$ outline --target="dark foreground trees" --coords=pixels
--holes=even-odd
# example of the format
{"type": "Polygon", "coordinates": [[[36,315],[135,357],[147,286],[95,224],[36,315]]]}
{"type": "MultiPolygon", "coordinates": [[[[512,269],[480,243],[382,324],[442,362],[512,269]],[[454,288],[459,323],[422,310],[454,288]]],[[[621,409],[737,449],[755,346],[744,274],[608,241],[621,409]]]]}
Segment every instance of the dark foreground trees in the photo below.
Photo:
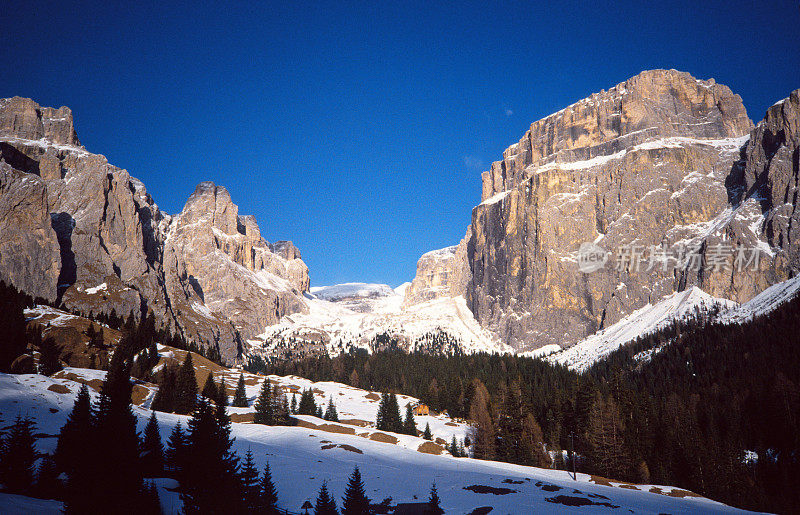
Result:
{"type": "Polygon", "coordinates": [[[356,466],[353,471],[348,482],[342,504],[342,515],[366,515],[370,513],[369,505],[370,501],[366,495],[364,485],[359,468],[356,466]]]}
{"type": "Polygon", "coordinates": [[[239,467],[238,458],[231,448],[233,441],[230,436],[230,421],[219,421],[213,405],[201,397],[188,427],[186,455],[181,478],[181,498],[184,504],[184,512],[188,514],[195,513],[221,513],[226,510],[237,512],[243,509],[242,497],[239,491],[238,477],[239,467]]]}

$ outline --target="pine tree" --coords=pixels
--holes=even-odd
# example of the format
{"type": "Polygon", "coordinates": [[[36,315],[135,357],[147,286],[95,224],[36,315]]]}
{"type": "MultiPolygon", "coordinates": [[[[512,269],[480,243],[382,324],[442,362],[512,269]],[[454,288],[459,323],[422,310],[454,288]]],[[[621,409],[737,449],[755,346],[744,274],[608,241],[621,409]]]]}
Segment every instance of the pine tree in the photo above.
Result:
{"type": "Polygon", "coordinates": [[[0,347],[0,372],[7,372],[16,358],[25,352],[27,341],[25,331],[26,325],[24,313],[25,303],[23,298],[14,287],[0,280],[0,335],[3,335],[3,343],[0,347]]]}
{"type": "Polygon", "coordinates": [[[430,423],[426,423],[426,425],[425,429],[423,433],[423,438],[427,440],[432,440],[433,438],[429,424],[430,423]]]}
{"type": "Polygon", "coordinates": [[[369,505],[370,501],[366,496],[364,484],[358,466],[356,466],[350,477],[346,488],[341,511],[342,515],[368,515],[370,511],[369,505]]]}
{"type": "Polygon", "coordinates": [[[324,481],[321,487],[315,503],[314,515],[338,515],[338,512],[335,499],[330,495],[327,486],[327,482],[324,481]]]}
{"type": "Polygon", "coordinates": [[[440,501],[437,490],[435,482],[432,485],[428,502],[429,508],[429,513],[436,515],[439,515],[444,513],[440,506],[440,501]]]}
{"type": "Polygon", "coordinates": [[[209,373],[201,393],[201,395],[210,400],[216,403],[219,395],[218,392],[217,385],[213,378],[213,374],[209,373]]]}
{"type": "Polygon", "coordinates": [[[318,411],[314,397],[313,391],[311,389],[307,389],[302,391],[297,411],[298,414],[305,415],[318,416],[318,411]]]}
{"type": "Polygon", "coordinates": [[[548,467],[551,463],[551,457],[545,452],[544,443],[544,439],[541,428],[531,413],[527,413],[523,418],[521,426],[522,431],[521,436],[522,441],[521,446],[524,460],[523,463],[539,467],[548,467]]]}
{"type": "Polygon", "coordinates": [[[274,425],[288,425],[289,421],[289,405],[285,394],[281,388],[276,384],[273,389],[272,399],[273,403],[274,425]]]}
{"type": "Polygon", "coordinates": [[[269,463],[266,462],[260,485],[260,492],[259,513],[276,514],[278,513],[277,503],[278,499],[277,491],[272,480],[269,463]]]}
{"type": "MultiPolygon", "coordinates": [[[[595,402],[592,407],[589,418],[589,427],[587,438],[590,448],[589,458],[599,473],[607,477],[615,477],[624,478],[629,474],[630,468],[629,457],[623,439],[623,428],[617,404],[612,397],[604,397],[598,393],[595,398],[595,402]]],[[[691,424],[683,429],[688,432],[695,426],[691,424]]]]}
{"type": "Polygon", "coordinates": [[[160,436],[158,423],[155,412],[153,411],[144,432],[141,448],[141,462],[142,472],[145,477],[161,477],[163,472],[164,451],[160,436]]]}
{"type": "Polygon", "coordinates": [[[88,338],[88,340],[87,344],[90,348],[94,346],[96,335],[96,331],[93,323],[90,322],[85,334],[88,338]]]}
{"type": "Polygon", "coordinates": [[[387,431],[402,433],[404,428],[403,422],[400,413],[397,398],[394,393],[382,393],[376,420],[376,425],[377,429],[387,431]]]}
{"type": "Polygon", "coordinates": [[[403,427],[402,433],[414,436],[417,436],[417,432],[415,420],[411,403],[408,403],[406,407],[406,412],[403,427]]]}
{"type": "Polygon", "coordinates": [[[104,338],[104,328],[101,326],[95,334],[94,338],[89,342],[92,347],[100,349],[105,347],[104,338]]]}
{"type": "Polygon", "coordinates": [[[104,451],[93,460],[92,490],[83,492],[82,496],[93,496],[90,500],[84,499],[68,506],[69,510],[85,511],[79,507],[85,502],[103,506],[119,505],[126,506],[134,506],[139,498],[142,487],[142,479],[138,456],[139,442],[136,425],[136,420],[131,407],[131,371],[133,356],[131,333],[132,329],[126,329],[122,338],[116,347],[102,388],[94,422],[94,432],[92,444],[104,451]]]}
{"type": "Polygon", "coordinates": [[[136,515],[160,515],[164,512],[162,510],[157,487],[152,481],[148,481],[143,485],[139,505],[135,507],[135,511],[136,515]]]}
{"type": "Polygon", "coordinates": [[[394,432],[401,433],[403,429],[403,425],[401,416],[397,397],[395,393],[390,393],[388,401],[387,418],[387,422],[388,430],[394,432]]]}
{"type": "Polygon", "coordinates": [[[242,499],[238,475],[238,459],[231,449],[233,442],[230,436],[230,425],[221,425],[214,409],[205,398],[201,398],[189,423],[188,444],[184,469],[181,475],[181,498],[184,504],[184,513],[216,513],[241,511],[242,499]]]}
{"type": "Polygon", "coordinates": [[[248,407],[248,401],[245,388],[245,384],[243,374],[240,374],[232,404],[233,407],[248,407]]]}
{"type": "Polygon", "coordinates": [[[165,467],[170,476],[179,480],[185,467],[188,442],[179,420],[174,427],[168,440],[165,452],[165,467]]]}
{"type": "Polygon", "coordinates": [[[331,397],[324,415],[324,420],[329,421],[338,422],[339,420],[337,411],[332,397],[331,397]]]}
{"type": "Polygon", "coordinates": [[[164,369],[158,389],[151,405],[151,409],[158,411],[170,413],[175,411],[175,405],[177,393],[177,371],[175,366],[167,365],[164,369]]]}
{"type": "Polygon", "coordinates": [[[458,445],[458,443],[455,435],[453,435],[452,438],[451,442],[448,449],[452,456],[456,457],[460,457],[458,445]]]}
{"type": "Polygon", "coordinates": [[[379,430],[387,430],[387,421],[388,399],[388,394],[382,392],[379,403],[376,418],[376,428],[379,430]]]}
{"type": "Polygon", "coordinates": [[[492,459],[496,456],[495,443],[495,439],[496,433],[494,424],[489,412],[489,396],[488,391],[484,385],[480,380],[475,380],[473,385],[474,392],[470,408],[469,417],[474,424],[475,428],[472,435],[474,457],[480,459],[492,459]]]}
{"type": "Polygon", "coordinates": [[[291,408],[291,413],[293,414],[297,414],[298,406],[297,401],[296,394],[294,391],[292,395],[291,408]]]}
{"type": "Polygon", "coordinates": [[[217,392],[217,396],[215,401],[218,405],[227,406],[229,405],[229,398],[227,394],[226,387],[224,380],[224,377],[221,377],[219,382],[216,388],[217,392]]]}
{"type": "Polygon", "coordinates": [[[187,352],[184,360],[178,372],[176,382],[176,392],[174,409],[175,413],[182,414],[188,414],[194,411],[197,401],[197,385],[191,352],[187,352]]]}
{"type": "Polygon", "coordinates": [[[218,395],[217,396],[215,408],[215,415],[217,419],[218,423],[221,427],[230,427],[230,418],[227,413],[227,403],[228,399],[227,395],[219,393],[219,388],[217,388],[218,395]]]}
{"type": "Polygon", "coordinates": [[[254,462],[252,452],[248,448],[240,472],[240,480],[242,484],[245,510],[250,513],[257,513],[260,505],[260,494],[259,473],[254,462]]]}
{"type": "Polygon", "coordinates": [[[525,412],[522,402],[521,391],[518,382],[514,382],[506,392],[505,398],[498,419],[497,430],[499,439],[503,443],[497,447],[498,458],[511,463],[530,464],[523,445],[523,431],[521,414],[525,412]]]}
{"type": "Polygon", "coordinates": [[[59,473],[53,456],[48,454],[43,457],[38,468],[37,473],[36,483],[34,491],[36,497],[47,499],[56,499],[61,497],[62,493],[62,486],[59,477],[59,473]]]}
{"type": "Polygon", "coordinates": [[[0,457],[0,480],[9,492],[24,494],[29,494],[34,486],[35,470],[35,463],[37,456],[35,445],[36,439],[34,435],[35,424],[30,418],[18,415],[8,435],[3,441],[3,448],[0,457]]]}
{"type": "Polygon", "coordinates": [[[46,337],[42,341],[39,350],[40,352],[38,370],[41,375],[49,376],[63,369],[60,360],[61,349],[55,342],[54,338],[46,337]]]}
{"type": "Polygon", "coordinates": [[[60,431],[54,456],[58,469],[70,475],[87,453],[88,443],[91,439],[92,423],[92,414],[91,401],[88,387],[84,384],[80,389],[71,412],[65,424],[60,431]]]}
{"type": "Polygon", "coordinates": [[[254,423],[269,425],[275,425],[275,420],[274,405],[272,392],[273,392],[268,379],[265,379],[263,383],[258,397],[254,405],[255,410],[254,419],[254,423]]]}

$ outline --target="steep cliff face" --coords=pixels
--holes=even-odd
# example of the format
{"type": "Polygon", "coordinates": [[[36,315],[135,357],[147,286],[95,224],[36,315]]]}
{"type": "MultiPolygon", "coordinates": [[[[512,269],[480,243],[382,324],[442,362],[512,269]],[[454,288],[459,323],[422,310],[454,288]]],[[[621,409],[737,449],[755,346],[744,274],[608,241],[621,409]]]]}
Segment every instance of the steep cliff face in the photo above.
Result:
{"type": "Polygon", "coordinates": [[[404,306],[410,306],[444,297],[453,297],[464,296],[470,278],[467,251],[467,244],[471,229],[468,229],[467,234],[458,245],[425,253],[418,260],[416,273],[415,277],[405,290],[404,306]]]}
{"type": "Polygon", "coordinates": [[[301,300],[303,292],[308,289],[308,270],[289,241],[277,245],[283,256],[273,251],[274,247],[262,239],[254,217],[241,217],[227,190],[210,182],[203,182],[197,186],[181,213],[171,220],[165,245],[165,253],[176,257],[183,280],[172,286],[177,291],[183,291],[182,285],[186,280],[200,300],[188,304],[193,311],[207,310],[232,322],[236,330],[246,339],[251,338],[287,314],[307,311],[306,305],[301,300]]]}
{"type": "Polygon", "coordinates": [[[70,310],[143,314],[150,309],[166,325],[203,344],[218,346],[225,357],[234,357],[241,338],[250,338],[284,314],[305,309],[298,299],[308,288],[308,269],[291,243],[282,242],[273,246],[262,239],[254,217],[240,217],[226,189],[202,182],[180,214],[174,217],[161,213],[142,183],[123,170],[108,163],[104,156],[90,153],[78,141],[70,108],[44,108],[27,98],[0,99],[0,216],[5,238],[0,244],[0,276],[30,294],[63,303],[70,310]]]}
{"type": "Polygon", "coordinates": [[[798,201],[800,174],[800,89],[792,92],[790,96],[769,108],[764,118],[755,129],[746,150],[747,160],[739,191],[743,197],[734,199],[738,202],[749,197],[758,199],[764,216],[762,231],[765,239],[771,247],[777,249],[781,260],[793,276],[800,270],[798,246],[800,242],[800,212],[798,208],[798,201]]]}
{"type": "Polygon", "coordinates": [[[743,302],[776,281],[790,277],[795,225],[784,222],[796,203],[790,198],[797,181],[796,137],[781,127],[793,107],[792,98],[773,107],[750,139],[751,124],[739,97],[724,86],[672,70],[648,71],[540,120],[483,175],[482,203],[473,210],[468,252],[471,276],[467,291],[468,304],[478,320],[520,351],[552,344],[568,346],[646,304],[695,284],[712,295],[743,302]],[[728,245],[760,249],[760,258],[746,267],[735,267],[735,252],[725,249],[728,266],[720,266],[717,256],[728,245]],[[596,245],[608,258],[604,265],[586,273],[579,268],[589,244],[596,245]],[[777,192],[765,203],[764,188],[777,192]],[[758,179],[765,174],[786,179],[758,179]],[[775,210],[788,202],[793,207],[775,210]]]}

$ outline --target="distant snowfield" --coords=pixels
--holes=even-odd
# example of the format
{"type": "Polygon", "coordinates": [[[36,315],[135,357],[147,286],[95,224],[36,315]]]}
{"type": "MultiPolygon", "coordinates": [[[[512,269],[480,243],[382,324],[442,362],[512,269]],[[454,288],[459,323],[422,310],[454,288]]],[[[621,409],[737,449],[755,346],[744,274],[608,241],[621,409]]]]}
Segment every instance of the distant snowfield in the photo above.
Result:
{"type": "Polygon", "coordinates": [[[412,342],[427,333],[442,331],[461,341],[463,352],[513,352],[512,348],[502,343],[489,331],[481,327],[468,307],[463,296],[437,299],[411,306],[403,306],[406,283],[394,290],[387,285],[359,283],[348,283],[340,285],[316,287],[304,298],[310,313],[288,315],[277,324],[266,327],[264,333],[248,341],[254,349],[268,349],[271,340],[283,337],[308,335],[309,339],[318,341],[320,332],[329,337],[328,352],[333,355],[343,352],[342,345],[349,343],[365,349],[376,334],[386,333],[412,342]]]}
{"type": "Polygon", "coordinates": [[[385,297],[395,295],[394,289],[384,284],[358,283],[343,283],[338,285],[314,287],[310,288],[311,292],[316,298],[332,302],[338,300],[346,298],[355,297],[367,298],[372,297],[385,297]]]}
{"type": "MultiPolygon", "coordinates": [[[[273,427],[233,422],[234,447],[241,456],[250,448],[260,468],[268,459],[279,494],[279,506],[297,511],[305,500],[314,500],[321,484],[325,480],[339,504],[349,475],[356,464],[361,469],[368,496],[377,502],[391,496],[394,503],[426,500],[431,485],[435,480],[445,513],[468,513],[478,507],[493,507],[492,513],[575,512],[576,508],[557,503],[560,495],[597,503],[579,509],[591,513],[632,510],[638,513],[735,513],[739,510],[702,498],[689,496],[683,491],[670,487],[647,485],[623,485],[612,481],[610,486],[593,483],[590,476],[579,474],[574,482],[566,472],[419,452],[407,446],[372,440],[366,437],[303,427],[273,427]],[[482,488],[465,489],[473,487],[487,487],[497,493],[475,493],[482,488]]],[[[35,419],[41,437],[36,444],[40,451],[52,453],[56,444],[56,435],[68,416],[81,383],[66,379],[55,379],[37,375],[16,375],[0,374],[0,414],[4,426],[19,414],[28,415],[35,419]]],[[[41,513],[56,512],[61,504],[0,493],[0,513],[41,513]]],[[[178,494],[167,489],[176,486],[173,480],[160,479],[156,481],[165,513],[174,513],[181,508],[178,494]]],[[[162,439],[166,440],[173,426],[179,422],[186,426],[189,417],[157,412],[162,439]]],[[[151,413],[148,409],[136,406],[134,412],[142,432],[151,413]]],[[[72,368],[75,375],[96,378],[100,372],[72,368]]],[[[324,423],[313,417],[301,417],[306,420],[324,423]]],[[[348,401],[341,400],[342,409],[350,405],[348,401]]]]}

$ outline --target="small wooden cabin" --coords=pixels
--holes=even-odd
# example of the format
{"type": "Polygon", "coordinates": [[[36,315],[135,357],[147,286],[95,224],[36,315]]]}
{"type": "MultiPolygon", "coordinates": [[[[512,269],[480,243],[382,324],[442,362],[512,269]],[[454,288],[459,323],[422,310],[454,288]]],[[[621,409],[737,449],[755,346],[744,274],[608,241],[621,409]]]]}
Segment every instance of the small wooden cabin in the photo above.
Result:
{"type": "Polygon", "coordinates": [[[422,403],[419,403],[413,407],[412,410],[414,415],[429,415],[429,408],[426,404],[422,403]]]}

